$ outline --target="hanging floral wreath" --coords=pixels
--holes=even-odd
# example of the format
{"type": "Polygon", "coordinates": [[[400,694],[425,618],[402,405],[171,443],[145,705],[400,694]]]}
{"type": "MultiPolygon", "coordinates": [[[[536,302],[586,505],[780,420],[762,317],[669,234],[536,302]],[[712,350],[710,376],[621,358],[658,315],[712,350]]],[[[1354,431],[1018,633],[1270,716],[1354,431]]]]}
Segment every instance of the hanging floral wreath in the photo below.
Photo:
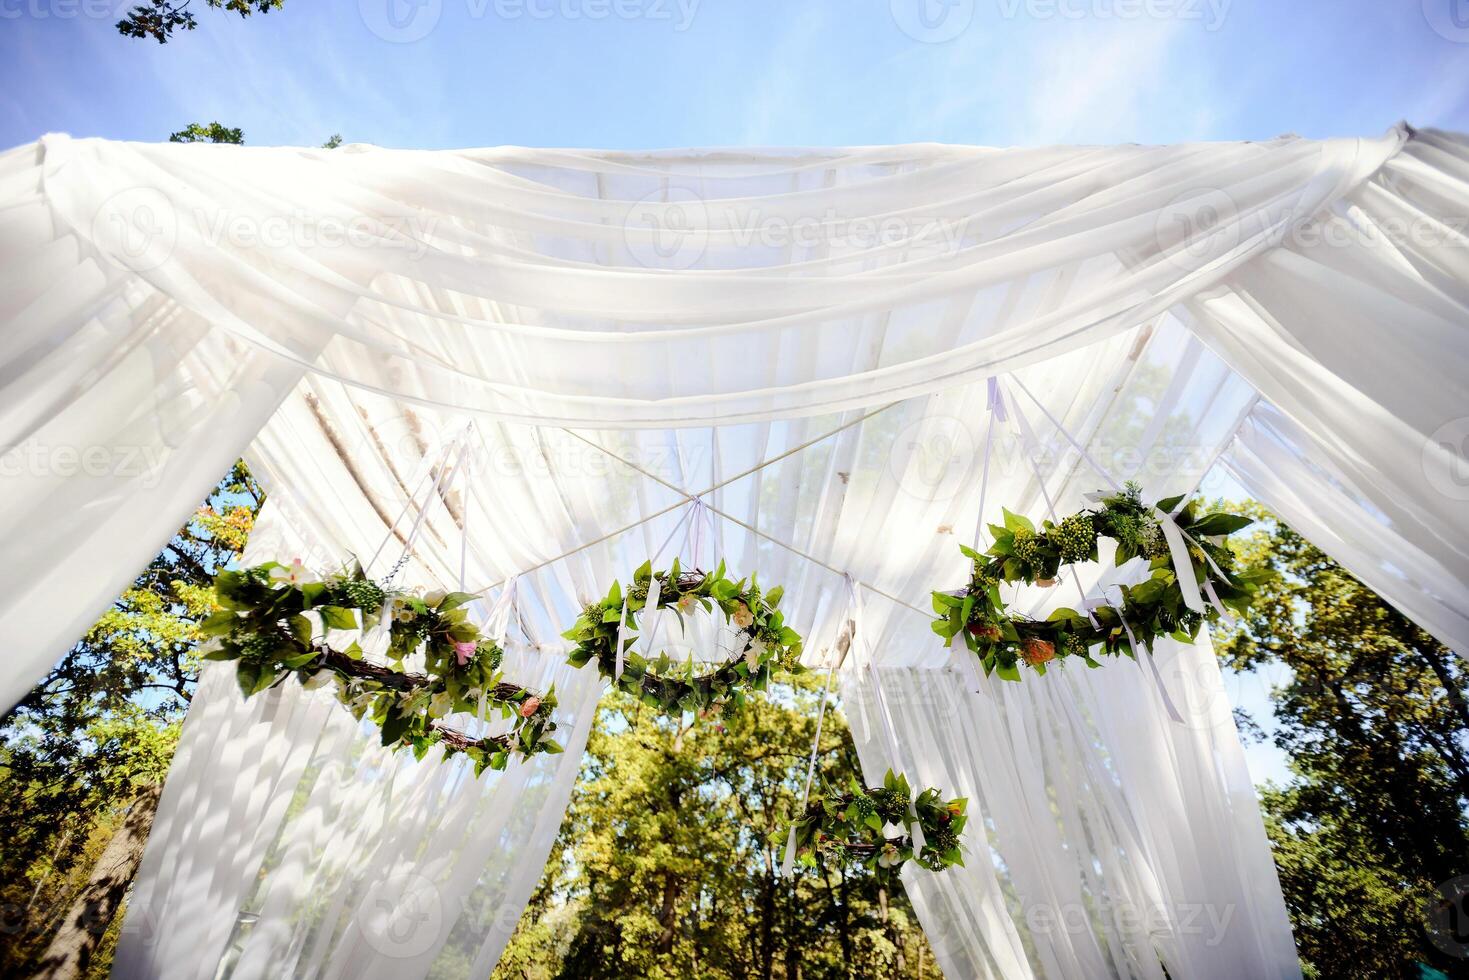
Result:
{"type": "Polygon", "coordinates": [[[904,863],[911,860],[928,870],[941,871],[953,865],[964,865],[959,839],[967,820],[965,798],[943,801],[940,790],[929,788],[914,798],[906,777],[887,771],[882,787],[863,788],[854,779],[848,792],[813,796],[800,817],[784,826],[771,840],[788,841],[793,825],[797,861],[813,867],[826,860],[859,865],[884,878],[896,878],[904,863]]]}
{"type": "Polygon", "coordinates": [[[309,689],[333,683],[338,697],[359,720],[369,719],[380,728],[383,745],[409,747],[420,759],[435,744],[473,759],[477,775],[486,768],[503,769],[511,756],[562,751],[552,738],[555,693],[538,694],[503,681],[499,669],[504,652],[468,619],[466,605],[475,597],[461,592],[417,594],[389,590],[367,578],[359,567],[318,581],[298,560],[289,565],[270,562],[244,570],[221,572],[214,581],[218,611],[204,621],[202,631],[212,639],[202,654],[207,660],[234,661],[239,687],[247,698],[295,676],[309,689]],[[448,719],[457,714],[487,715],[490,710],[514,722],[506,734],[474,738],[453,727],[448,719]],[[385,630],[388,639],[381,663],[366,659],[362,645],[354,639],[340,648],[331,641],[354,632],[380,639],[385,630]],[[422,653],[424,673],[408,672],[403,662],[415,653],[422,653]]]}
{"type": "Polygon", "coordinates": [[[987,673],[996,672],[1003,679],[1018,681],[1022,662],[1043,675],[1049,662],[1078,657],[1090,667],[1100,666],[1092,654],[1136,656],[1139,643],[1150,651],[1156,638],[1168,636],[1189,643],[1205,622],[1216,622],[1227,609],[1244,614],[1264,573],[1236,570],[1233,554],[1221,538],[1252,523],[1249,518],[1218,512],[1199,515],[1196,500],[1173,515],[1183,496],[1164,499],[1151,508],[1142,502],[1138,485],[1130,483],[1122,492],[1099,499],[1100,506],[1067,517],[1057,524],[1047,520],[1038,531],[1029,519],[1004,510],[1004,527],[989,526],[994,542],[984,554],[960,546],[972,563],[971,580],[963,590],[933,593],[934,631],[950,645],[957,636],[980,658],[987,673]],[[1148,560],[1151,576],[1139,585],[1119,587],[1121,605],[1098,605],[1089,612],[1060,607],[1043,621],[1008,615],[998,589],[1001,582],[1053,585],[1063,565],[1097,560],[1099,537],[1115,540],[1117,566],[1139,555],[1148,560]],[[1191,607],[1178,577],[1184,564],[1197,587],[1209,596],[1201,611],[1191,607]],[[1169,519],[1179,532],[1178,553],[1169,541],[1169,519]]]}
{"type": "Polygon", "coordinates": [[[564,637],[578,644],[569,654],[569,663],[578,668],[595,661],[601,675],[614,681],[615,686],[665,713],[700,712],[725,703],[743,703],[746,692],[764,690],[774,669],[799,673],[802,638],[785,623],[778,607],[783,591],[779,586],[764,592],[753,577],[749,581],[729,579],[723,561],[713,573],[682,569],[676,559],[669,570],[655,572],[647,561],[634,572],[632,585],[624,592],[619,582],[614,582],[603,600],[588,605],[564,637]],[[645,614],[656,584],[656,608],[671,610],[681,623],[691,614],[718,610],[735,632],[730,658],[709,671],[701,673],[691,658],[677,666],[664,653],[652,662],[629,650],[638,633],[638,616],[645,614]],[[619,672],[618,643],[624,648],[619,672]]]}

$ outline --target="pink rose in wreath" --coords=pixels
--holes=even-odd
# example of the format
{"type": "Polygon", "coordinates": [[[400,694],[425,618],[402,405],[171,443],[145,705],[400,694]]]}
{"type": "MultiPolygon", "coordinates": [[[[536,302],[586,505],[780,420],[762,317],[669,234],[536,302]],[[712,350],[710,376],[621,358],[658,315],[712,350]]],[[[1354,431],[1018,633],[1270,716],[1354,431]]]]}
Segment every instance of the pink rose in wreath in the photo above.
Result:
{"type": "Polygon", "coordinates": [[[533,716],[540,706],[542,700],[538,697],[532,696],[526,699],[521,705],[519,711],[520,716],[524,718],[529,718],[533,716]]]}
{"type": "Polygon", "coordinates": [[[478,644],[474,641],[458,641],[453,644],[454,651],[458,662],[458,666],[462,667],[468,664],[473,658],[477,652],[478,644]]]}

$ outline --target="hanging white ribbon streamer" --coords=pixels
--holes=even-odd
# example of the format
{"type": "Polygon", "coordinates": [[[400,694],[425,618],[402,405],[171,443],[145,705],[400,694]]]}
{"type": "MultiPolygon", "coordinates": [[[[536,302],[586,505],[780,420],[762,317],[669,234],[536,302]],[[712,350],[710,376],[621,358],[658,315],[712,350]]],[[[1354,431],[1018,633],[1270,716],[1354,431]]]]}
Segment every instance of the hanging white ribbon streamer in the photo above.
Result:
{"type": "Polygon", "coordinates": [[[1003,399],[997,378],[991,377],[988,381],[988,409],[989,419],[987,423],[978,511],[974,535],[973,547],[977,552],[980,546],[986,506],[988,482],[992,452],[993,437],[996,421],[1005,421],[1007,417],[1003,399]]]}
{"type": "MultiPolygon", "coordinates": [[[[851,646],[851,633],[838,635],[836,660],[828,665],[827,677],[820,697],[817,722],[798,814],[805,815],[818,757],[824,717],[834,678],[844,662],[851,646]]],[[[793,822],[787,841],[781,868],[781,876],[789,878],[793,869],[796,847],[796,828],[793,822]]],[[[848,624],[844,624],[843,630],[849,629],[848,624]]]]}
{"type": "Polygon", "coordinates": [[[467,552],[467,544],[469,536],[469,520],[472,498],[472,483],[473,455],[469,454],[465,460],[465,491],[463,497],[460,556],[458,586],[458,590],[462,592],[466,590],[467,552]]]}
{"type": "Polygon", "coordinates": [[[507,581],[491,610],[486,624],[492,639],[503,648],[509,634],[509,622],[517,607],[517,592],[519,575],[514,575],[507,581]]]}
{"type": "MultiPolygon", "coordinates": [[[[618,682],[623,674],[627,641],[628,604],[632,586],[631,582],[623,594],[615,652],[614,683],[618,682]]],[[[650,560],[650,564],[656,565],[667,548],[680,529],[686,527],[696,507],[701,504],[700,498],[690,498],[691,507],[685,510],[683,514],[650,560]]],[[[645,617],[652,615],[651,628],[656,631],[658,615],[657,601],[661,588],[659,579],[655,575],[649,582],[649,598],[643,609],[645,617]]],[[[685,529],[685,541],[689,532],[685,529]]]]}
{"type": "MultiPolygon", "coordinates": [[[[854,667],[865,670],[869,683],[872,688],[878,711],[880,730],[887,749],[891,768],[902,769],[902,762],[895,727],[878,672],[867,647],[863,626],[862,604],[854,581],[848,574],[846,578],[851,607],[850,619],[854,626],[853,643],[862,645],[865,655],[859,668],[854,661],[854,667]]],[[[911,796],[908,802],[909,832],[914,853],[920,853],[926,842],[917,815],[914,800],[911,796]]],[[[870,734],[864,715],[864,730],[870,734]]]]}
{"type": "Polygon", "coordinates": [[[619,682],[624,670],[625,649],[627,642],[626,636],[628,608],[628,595],[624,592],[616,640],[614,683],[619,682]]]}
{"type": "MultiPolygon", "coordinates": [[[[849,651],[857,641],[857,634],[860,628],[859,620],[860,612],[855,583],[850,574],[843,574],[848,596],[848,605],[844,628],[847,632],[847,640],[849,651]]],[[[862,695],[859,687],[857,693],[856,704],[863,731],[870,734],[871,730],[870,720],[866,708],[866,699],[862,695]]],[[[861,665],[854,653],[853,657],[854,671],[860,671],[861,665]]]]}
{"type": "Polygon", "coordinates": [[[650,580],[647,598],[643,609],[644,625],[640,638],[644,640],[644,648],[646,656],[651,659],[655,654],[654,645],[656,641],[661,615],[659,603],[663,586],[662,580],[655,576],[650,580]]]}
{"type": "Polygon", "coordinates": [[[1175,576],[1180,586],[1185,603],[1189,609],[1201,614],[1206,611],[1195,576],[1184,533],[1169,514],[1154,506],[1153,510],[1158,519],[1169,549],[1171,560],[1174,566],[1175,576]]]}
{"type": "Polygon", "coordinates": [[[417,500],[418,489],[410,496],[403,509],[390,527],[384,540],[363,570],[370,568],[382,551],[409,507],[418,504],[417,513],[405,539],[403,551],[383,581],[383,588],[388,594],[379,610],[379,623],[370,631],[364,633],[359,644],[365,655],[374,658],[385,655],[391,643],[391,624],[394,602],[391,594],[393,583],[412,552],[413,545],[422,527],[431,502],[438,496],[440,486],[450,487],[465,458],[465,444],[469,430],[467,426],[454,441],[446,445],[440,455],[436,474],[431,468],[434,477],[421,504],[417,500]],[[449,457],[457,451],[453,464],[449,466],[449,457]]]}
{"type": "Polygon", "coordinates": [[[1176,706],[1156,664],[1151,646],[1140,646],[1122,610],[1122,601],[1119,595],[1119,603],[1113,607],[1105,597],[1088,599],[1088,604],[1091,608],[1110,607],[1117,613],[1120,622],[1135,657],[1147,663],[1159,692],[1167,714],[1174,723],[1183,724],[1184,720],[1176,706]]]}
{"type": "MultiPolygon", "coordinates": [[[[779,873],[781,877],[788,879],[792,876],[796,849],[796,838],[797,828],[794,821],[790,828],[779,873]]],[[[804,801],[801,811],[804,812],[804,801]]]]}
{"type": "MultiPolygon", "coordinates": [[[[1025,446],[1025,456],[1045,502],[1048,515],[1052,522],[1058,523],[1058,515],[1044,478],[1040,472],[1037,460],[1039,455],[1039,444],[1024,412],[1020,411],[1017,403],[1015,418],[1025,446]]],[[[1091,611],[1085,608],[1087,599],[1085,590],[1074,567],[1067,565],[1066,569],[1079,595],[1089,621],[1094,628],[1099,626],[1091,611]]]]}

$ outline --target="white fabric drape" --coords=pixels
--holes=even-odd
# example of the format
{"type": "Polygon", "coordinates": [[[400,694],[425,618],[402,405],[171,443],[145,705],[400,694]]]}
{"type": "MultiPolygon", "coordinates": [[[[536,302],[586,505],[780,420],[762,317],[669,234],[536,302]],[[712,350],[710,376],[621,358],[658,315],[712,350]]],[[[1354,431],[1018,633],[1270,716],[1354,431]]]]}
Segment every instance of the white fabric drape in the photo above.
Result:
{"type": "MultiPolygon", "coordinates": [[[[1132,477],[1153,497],[1190,490],[1216,461],[1442,639],[1467,650],[1469,523],[1452,484],[1469,466],[1458,424],[1469,401],[1466,143],[1460,137],[1398,128],[1380,139],[1020,150],[920,146],[801,151],[620,153],[515,149],[427,152],[124,144],[53,136],[0,157],[0,299],[6,343],[0,346],[0,528],[8,535],[0,630],[12,653],[0,676],[13,703],[160,544],[238,452],[246,452],[313,563],[401,549],[388,527],[444,444],[467,439],[475,475],[429,507],[408,580],[444,584],[464,565],[471,589],[515,581],[528,634],[554,638],[579,605],[657,550],[698,494],[716,517],[707,537],[671,549],[785,585],[788,614],[817,659],[844,615],[845,575],[857,582],[878,673],[897,692],[956,663],[928,632],[928,591],[963,582],[986,442],[993,451],[986,513],[1075,509],[1085,493],[1132,477]],[[94,475],[58,464],[56,448],[153,449],[161,468],[94,475]],[[988,376],[999,376],[1011,420],[989,437],[988,376]]],[[[1157,976],[1158,961],[1185,975],[1285,975],[1289,932],[1232,733],[1214,723],[1174,731],[1148,674],[1128,664],[956,699],[955,726],[998,726],[1015,746],[1032,730],[1057,740],[1026,768],[973,747],[944,747],[931,719],[897,717],[920,776],[974,794],[997,872],[913,884],[926,929],[964,921],[963,942],[944,940],[951,976],[1157,976]],[[1044,941],[1016,915],[1079,901],[1094,909],[1236,907],[1226,939],[1209,946],[1178,923],[1105,922],[1044,941]],[[1068,801],[1060,817],[1037,809],[1046,794],[1068,801]]],[[[124,969],[307,975],[479,973],[498,948],[482,913],[513,919],[527,885],[497,877],[495,857],[384,802],[384,780],[331,782],[366,765],[453,810],[514,822],[528,856],[547,841],[574,758],[456,784],[451,770],[377,759],[350,723],[289,690],[243,704],[213,672],[203,683],[139,887],[165,924],[191,904],[207,911],[207,943],[124,937],[124,969]],[[464,941],[393,961],[354,941],[347,911],[381,899],[363,875],[408,867],[451,897],[464,941]],[[345,800],[365,795],[385,818],[365,831],[369,868],[346,862],[339,842],[358,839],[345,800]],[[389,841],[399,827],[424,849],[400,854],[389,841]],[[339,907],[307,903],[316,888],[339,907]]],[[[565,678],[570,731],[589,723],[595,684],[565,678]]],[[[1064,587],[1015,598],[1034,609],[1080,601],[1064,587]]],[[[1217,677],[1179,681],[1182,704],[1213,698],[1217,677]]],[[[526,682],[551,678],[555,657],[528,661],[526,682]]]]}
{"type": "MultiPolygon", "coordinates": [[[[240,696],[231,665],[211,665],[203,672],[129,903],[113,972],[117,978],[383,978],[435,975],[486,976],[496,962],[537,882],[561,820],[603,685],[593,673],[569,668],[554,643],[530,648],[523,639],[509,643],[505,670],[528,686],[556,691],[563,754],[545,755],[476,777],[464,761],[440,762],[437,749],[423,761],[382,749],[370,725],[358,724],[327,689],[309,693],[294,682],[247,701],[240,696]]],[[[249,557],[256,561],[283,554],[309,554],[323,545],[300,514],[285,516],[274,500],[252,538],[249,557]]]]}
{"type": "Polygon", "coordinates": [[[1092,671],[1064,670],[1054,684],[1008,684],[956,670],[888,669],[879,672],[901,755],[894,760],[878,729],[870,677],[857,673],[842,688],[865,774],[874,781],[891,766],[921,787],[934,786],[970,801],[966,866],[937,873],[905,868],[904,883],[944,975],[953,978],[1070,977],[1142,977],[1239,978],[1300,977],[1300,970],[1252,787],[1216,662],[1206,641],[1191,649],[1168,640],[1157,649],[1160,670],[1185,723],[1174,723],[1164,714],[1147,667],[1127,660],[1092,671]]]}

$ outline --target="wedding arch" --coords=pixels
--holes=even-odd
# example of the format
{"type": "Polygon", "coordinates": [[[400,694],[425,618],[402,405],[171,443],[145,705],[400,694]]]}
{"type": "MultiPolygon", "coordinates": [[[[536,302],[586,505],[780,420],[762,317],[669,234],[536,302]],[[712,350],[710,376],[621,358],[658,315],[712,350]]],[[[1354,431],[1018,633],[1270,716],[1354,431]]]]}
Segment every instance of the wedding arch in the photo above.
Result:
{"type": "MultiPolygon", "coordinates": [[[[1076,634],[1119,651],[1124,603],[1147,556],[1116,566],[1108,548],[1147,546],[1164,577],[1190,554],[1164,505],[1149,543],[1091,513],[1138,483],[1141,504],[1191,495],[1217,467],[1450,647],[1469,651],[1469,140],[1403,125],[1376,139],[1002,150],[934,145],[786,151],[328,150],[114,142],[53,135],[0,156],[0,451],[0,635],[8,641],[2,695],[13,705],[168,537],[241,453],[271,494],[245,564],[292,559],[320,575],[356,555],[368,577],[460,594],[477,646],[518,683],[486,731],[554,735],[556,747],[481,764],[426,734],[416,752],[394,751],[324,688],[254,675],[261,692],[245,699],[232,664],[205,667],[134,888],[113,974],[122,978],[487,976],[520,916],[560,822],[600,695],[628,678],[620,633],[572,664],[578,618],[627,611],[607,589],[639,566],[731,569],[733,583],[702,586],[727,615],[750,613],[742,575],[783,587],[774,639],[840,686],[869,786],[890,770],[968,801],[964,865],[900,873],[946,977],[1298,977],[1289,923],[1207,629],[1192,646],[1164,636],[1138,657],[1051,659],[1076,634]],[[1046,674],[1008,683],[1016,657],[986,655],[1017,624],[1035,643],[1021,659],[1046,674]],[[1066,528],[1041,555],[1015,518],[1066,528]],[[994,586],[1013,615],[1002,620],[966,604],[994,586]],[[1015,542],[1040,563],[1004,568],[1015,542]]],[[[716,649],[718,621],[689,616],[691,647],[716,649]]],[[[1205,572],[1184,598],[1192,611],[1223,600],[1205,572]]],[[[466,707],[469,681],[445,694],[466,707]]]]}

